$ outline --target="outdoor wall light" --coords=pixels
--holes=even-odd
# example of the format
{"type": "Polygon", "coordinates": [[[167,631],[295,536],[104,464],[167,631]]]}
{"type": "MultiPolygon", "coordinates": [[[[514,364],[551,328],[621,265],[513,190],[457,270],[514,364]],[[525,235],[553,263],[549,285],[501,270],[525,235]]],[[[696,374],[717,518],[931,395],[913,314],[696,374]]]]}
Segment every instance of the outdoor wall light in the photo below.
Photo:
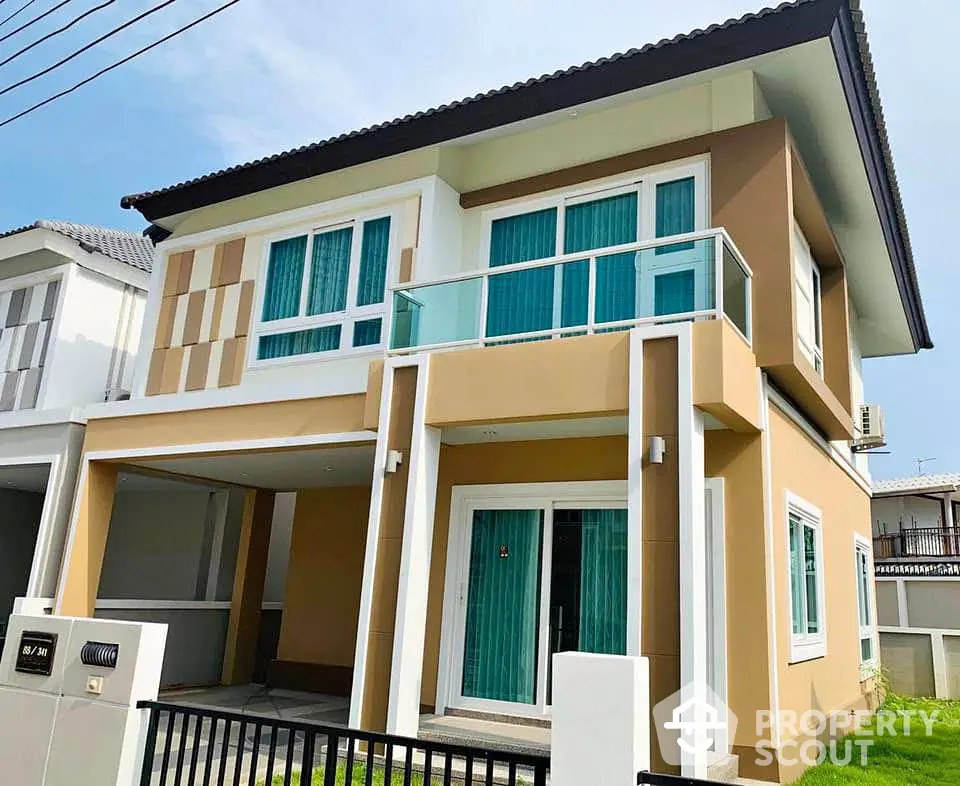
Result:
{"type": "Polygon", "coordinates": [[[655,436],[650,437],[649,446],[649,460],[651,464],[662,464],[664,459],[665,449],[665,441],[663,437],[655,436]]]}

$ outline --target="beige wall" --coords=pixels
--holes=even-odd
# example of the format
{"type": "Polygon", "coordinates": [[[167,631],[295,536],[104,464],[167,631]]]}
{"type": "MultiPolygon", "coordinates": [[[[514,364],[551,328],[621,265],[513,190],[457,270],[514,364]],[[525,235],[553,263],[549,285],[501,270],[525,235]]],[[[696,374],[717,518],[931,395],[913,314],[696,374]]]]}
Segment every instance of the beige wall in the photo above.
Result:
{"type": "Polygon", "coordinates": [[[429,424],[455,425],[516,420],[621,415],[628,410],[629,333],[608,334],[435,354],[431,357],[427,417],[429,424]]]}
{"type": "MultiPolygon", "coordinates": [[[[854,533],[870,538],[870,498],[827,454],[776,408],[770,406],[774,577],[775,583],[780,709],[801,713],[812,707],[826,712],[866,706],[867,700],[860,683],[859,644],[859,626],[855,576],[854,533]],[[790,665],[791,618],[785,494],[788,490],[820,509],[823,515],[823,540],[827,657],[790,665]]],[[[781,773],[788,782],[799,772],[781,773]]]]}
{"type": "Polygon", "coordinates": [[[891,581],[878,581],[875,583],[876,589],[877,611],[877,625],[882,626],[896,627],[900,625],[899,617],[897,591],[896,583],[891,581]]]}
{"type": "Polygon", "coordinates": [[[330,433],[344,433],[362,430],[365,395],[352,395],[313,399],[305,399],[259,404],[92,420],[88,422],[83,452],[126,449],[138,450],[175,445],[210,443],[227,443],[245,440],[266,439],[330,433]]]}
{"type": "Polygon", "coordinates": [[[363,562],[371,489],[367,487],[337,488],[302,490],[297,495],[285,594],[284,611],[277,656],[279,660],[353,668],[363,569],[363,562]]]}
{"type": "Polygon", "coordinates": [[[756,432],[761,428],[758,379],[756,359],[750,347],[732,326],[721,320],[696,322],[693,326],[693,397],[695,406],[710,414],[735,431],[756,432]]]}
{"type": "MultiPolygon", "coordinates": [[[[705,476],[711,478],[721,478],[724,482],[724,516],[726,535],[726,583],[728,670],[728,700],[730,708],[738,717],[752,719],[758,709],[771,709],[769,642],[763,488],[763,456],[761,435],[739,434],[725,430],[705,432],[705,476]]],[[[756,772],[750,762],[756,758],[755,745],[759,739],[753,722],[739,723],[733,743],[741,761],[741,775],[767,778],[770,773],[756,772]]]]}
{"type": "Polygon", "coordinates": [[[906,580],[905,585],[908,621],[911,627],[926,628],[960,629],[960,581],[914,581],[906,580]]]}
{"type": "Polygon", "coordinates": [[[935,688],[931,640],[930,635],[902,633],[880,633],[880,641],[883,666],[893,691],[906,696],[931,697],[935,695],[935,688]]]}

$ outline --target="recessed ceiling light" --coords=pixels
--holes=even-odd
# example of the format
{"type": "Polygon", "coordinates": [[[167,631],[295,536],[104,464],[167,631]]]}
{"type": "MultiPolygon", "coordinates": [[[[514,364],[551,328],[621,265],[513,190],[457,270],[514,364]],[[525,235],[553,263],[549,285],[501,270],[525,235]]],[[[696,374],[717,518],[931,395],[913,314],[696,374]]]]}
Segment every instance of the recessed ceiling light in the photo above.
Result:
{"type": "Polygon", "coordinates": [[[240,478],[241,478],[245,479],[249,477],[249,474],[247,473],[240,473],[240,478]]]}
{"type": "Polygon", "coordinates": [[[498,432],[493,429],[488,429],[481,432],[481,436],[485,439],[492,439],[496,437],[498,432]]]}
{"type": "Polygon", "coordinates": [[[327,465],[329,466],[323,466],[322,469],[323,472],[333,472],[335,469],[335,467],[331,465],[327,465]]]}

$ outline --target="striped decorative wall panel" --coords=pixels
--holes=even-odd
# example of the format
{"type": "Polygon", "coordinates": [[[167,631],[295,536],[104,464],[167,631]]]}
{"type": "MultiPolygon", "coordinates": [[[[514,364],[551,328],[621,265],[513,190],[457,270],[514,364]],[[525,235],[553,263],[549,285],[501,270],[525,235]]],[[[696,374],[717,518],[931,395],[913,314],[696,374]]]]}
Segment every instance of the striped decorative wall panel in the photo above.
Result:
{"type": "Polygon", "coordinates": [[[59,278],[33,286],[0,292],[0,411],[31,409],[36,406],[49,345],[61,285],[59,278]]]}
{"type": "Polygon", "coordinates": [[[246,345],[252,313],[256,271],[255,249],[248,249],[244,237],[228,242],[171,255],[167,261],[163,295],[159,312],[146,390],[148,396],[239,385],[246,356],[246,345]]]}

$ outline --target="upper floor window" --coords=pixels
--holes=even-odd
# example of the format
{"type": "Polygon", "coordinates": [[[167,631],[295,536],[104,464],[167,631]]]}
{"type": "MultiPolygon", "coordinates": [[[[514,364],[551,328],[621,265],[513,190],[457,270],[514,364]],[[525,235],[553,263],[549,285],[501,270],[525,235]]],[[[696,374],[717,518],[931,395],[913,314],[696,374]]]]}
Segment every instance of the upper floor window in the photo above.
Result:
{"type": "MultiPolygon", "coordinates": [[[[490,277],[485,336],[492,337],[630,320],[646,316],[666,316],[705,309],[713,298],[712,265],[703,264],[705,245],[690,241],[662,246],[645,253],[629,250],[596,258],[595,292],[591,293],[590,262],[575,260],[490,277]]],[[[600,191],[547,198],[534,204],[493,211],[487,227],[486,263],[493,269],[563,255],[579,254],[697,231],[708,225],[706,201],[706,162],[701,162],[651,173],[629,184],[600,191]]]]}
{"type": "Polygon", "coordinates": [[[789,577],[791,608],[791,663],[821,657],[826,654],[822,517],[817,509],[797,498],[791,496],[788,500],[789,577]]]}
{"type": "Polygon", "coordinates": [[[875,644],[875,617],[870,566],[871,562],[871,547],[869,541],[858,536],[855,541],[855,573],[858,609],[860,653],[860,662],[862,667],[868,668],[874,665],[876,661],[875,644]]]}
{"type": "Polygon", "coordinates": [[[822,377],[823,374],[823,348],[821,302],[821,281],[820,270],[813,258],[809,244],[799,227],[794,227],[794,271],[796,298],[796,316],[798,340],[801,350],[822,377]]]}
{"type": "Polygon", "coordinates": [[[391,256],[391,216],[380,214],[318,229],[271,243],[261,292],[260,319],[257,326],[256,359],[263,360],[308,354],[345,352],[382,346],[386,287],[391,256]]]}

